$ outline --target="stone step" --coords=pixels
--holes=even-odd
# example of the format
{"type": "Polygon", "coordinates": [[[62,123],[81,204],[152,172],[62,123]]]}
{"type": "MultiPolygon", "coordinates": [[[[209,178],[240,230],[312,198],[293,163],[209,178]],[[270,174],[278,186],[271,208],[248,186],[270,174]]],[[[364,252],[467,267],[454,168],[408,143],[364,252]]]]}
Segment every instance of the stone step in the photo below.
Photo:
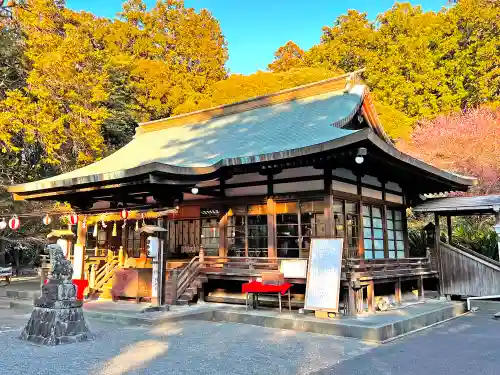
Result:
{"type": "Polygon", "coordinates": [[[191,301],[193,299],[193,295],[189,293],[185,293],[181,295],[178,299],[178,300],[182,300],[191,301]]]}
{"type": "Polygon", "coordinates": [[[187,300],[178,300],[177,303],[177,305],[188,305],[189,303],[189,301],[187,300]]]}

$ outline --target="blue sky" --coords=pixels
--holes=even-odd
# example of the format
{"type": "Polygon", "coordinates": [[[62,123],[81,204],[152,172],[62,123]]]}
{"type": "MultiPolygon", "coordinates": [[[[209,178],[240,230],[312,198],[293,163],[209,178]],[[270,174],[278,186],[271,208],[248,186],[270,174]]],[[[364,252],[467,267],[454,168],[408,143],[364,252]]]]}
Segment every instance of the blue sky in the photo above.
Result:
{"type": "MultiPolygon", "coordinates": [[[[393,5],[394,0],[312,0],[306,1],[286,0],[185,0],[186,6],[198,9],[207,8],[218,19],[227,41],[230,56],[227,66],[232,73],[250,74],[258,70],[265,70],[268,63],[272,62],[275,50],[291,39],[302,48],[307,49],[319,42],[322,27],[326,25],[332,25],[337,16],[346,13],[348,9],[356,9],[363,12],[367,12],[370,19],[374,19],[378,13],[385,11],[393,5]]],[[[67,6],[72,9],[89,11],[99,16],[114,17],[121,8],[122,0],[67,0],[67,6]]],[[[421,5],[425,10],[438,10],[448,2],[445,0],[411,0],[412,5],[421,5]]],[[[147,5],[153,5],[156,0],[146,0],[147,5]]]]}

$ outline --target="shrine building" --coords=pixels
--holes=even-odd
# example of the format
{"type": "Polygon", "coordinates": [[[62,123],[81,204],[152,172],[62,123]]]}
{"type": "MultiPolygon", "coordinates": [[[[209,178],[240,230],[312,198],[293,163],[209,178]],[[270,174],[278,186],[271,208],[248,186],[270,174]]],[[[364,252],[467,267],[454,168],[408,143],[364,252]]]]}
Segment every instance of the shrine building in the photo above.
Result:
{"type": "MultiPolygon", "coordinates": [[[[360,80],[358,71],[342,76],[231,104],[140,124],[132,141],[106,158],[82,168],[53,177],[10,187],[9,191],[16,200],[50,200],[70,203],[79,217],[78,242],[84,246],[84,273],[95,278],[91,287],[97,293],[104,293],[113,272],[121,268],[151,268],[151,262],[145,256],[146,236],[137,229],[145,225],[156,225],[165,229],[162,251],[166,260],[158,281],[164,286],[161,298],[168,303],[187,303],[201,297],[208,301],[241,302],[241,283],[259,276],[263,270],[279,270],[288,259],[302,260],[306,266],[312,237],[344,238],[343,261],[341,279],[343,302],[351,313],[362,310],[364,300],[370,310],[374,309],[374,296],[388,289],[400,301],[402,288],[423,288],[423,282],[439,281],[439,272],[432,264],[430,257],[413,258],[409,251],[406,209],[421,202],[423,195],[467,190],[476,180],[441,170],[399,151],[384,131],[368,88],[360,80]],[[131,212],[125,223],[119,214],[125,209],[131,212]]],[[[286,279],[293,284],[293,303],[299,307],[307,276],[298,274],[285,274],[286,279]]]]}

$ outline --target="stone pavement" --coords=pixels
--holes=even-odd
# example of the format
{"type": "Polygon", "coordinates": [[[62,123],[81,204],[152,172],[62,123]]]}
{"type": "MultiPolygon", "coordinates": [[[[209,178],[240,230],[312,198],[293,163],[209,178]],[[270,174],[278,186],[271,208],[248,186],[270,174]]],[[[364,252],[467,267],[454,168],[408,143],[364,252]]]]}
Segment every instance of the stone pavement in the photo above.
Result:
{"type": "Polygon", "coordinates": [[[216,323],[200,321],[187,321],[164,324],[152,327],[138,326],[132,327],[89,320],[91,328],[97,337],[95,341],[56,347],[40,347],[17,339],[20,329],[30,315],[12,310],[0,310],[0,373],[12,375],[65,375],[180,374],[272,374],[399,375],[496,375],[500,373],[500,361],[497,356],[500,339],[500,322],[493,320],[491,315],[471,314],[383,345],[369,344],[352,339],[229,323],[216,323]]]}
{"type": "Polygon", "coordinates": [[[500,359],[498,353],[498,344],[500,340],[500,322],[493,319],[491,313],[479,312],[464,316],[435,327],[380,346],[360,357],[348,360],[317,372],[314,374],[359,375],[459,375],[500,375],[500,359]]]}

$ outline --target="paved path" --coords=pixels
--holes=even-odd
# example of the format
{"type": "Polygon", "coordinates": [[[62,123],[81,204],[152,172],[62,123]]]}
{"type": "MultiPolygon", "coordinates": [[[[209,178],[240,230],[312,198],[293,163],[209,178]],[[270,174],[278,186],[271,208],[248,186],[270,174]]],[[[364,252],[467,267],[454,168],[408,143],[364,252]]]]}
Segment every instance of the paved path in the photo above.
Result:
{"type": "Polygon", "coordinates": [[[492,320],[492,314],[480,314],[474,315],[468,315],[392,342],[378,347],[362,356],[354,359],[350,359],[330,368],[317,372],[317,374],[356,375],[435,375],[500,375],[500,358],[499,354],[500,332],[500,321],[492,320]]]}
{"type": "Polygon", "coordinates": [[[270,374],[325,374],[348,375],[366,374],[383,375],[468,375],[476,374],[487,375],[500,374],[500,361],[498,357],[498,344],[500,340],[500,322],[492,320],[489,316],[466,316],[390,343],[378,346],[364,343],[355,340],[236,324],[190,321],[153,327],[128,327],[94,321],[89,322],[97,337],[95,341],[52,348],[36,346],[17,340],[18,332],[29,316],[10,310],[0,310],[0,373],[12,375],[67,375],[94,374],[98,375],[145,374],[270,374]]]}

